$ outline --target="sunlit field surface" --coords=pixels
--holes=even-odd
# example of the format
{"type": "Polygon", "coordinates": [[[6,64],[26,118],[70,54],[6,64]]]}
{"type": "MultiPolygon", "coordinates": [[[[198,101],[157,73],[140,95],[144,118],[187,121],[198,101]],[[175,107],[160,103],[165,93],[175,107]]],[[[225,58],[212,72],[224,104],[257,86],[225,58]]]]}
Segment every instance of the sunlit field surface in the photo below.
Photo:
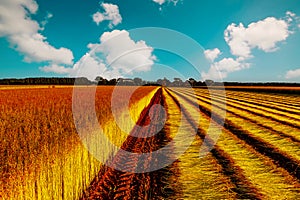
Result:
{"type": "MultiPolygon", "coordinates": [[[[244,198],[249,199],[300,199],[300,193],[299,182],[300,176],[299,172],[300,156],[300,96],[271,93],[263,93],[235,91],[226,91],[226,97],[215,93],[212,97],[207,89],[195,89],[195,94],[188,93],[183,88],[172,89],[177,95],[178,100],[184,103],[188,110],[200,109],[199,144],[201,141],[201,135],[205,135],[208,124],[210,120],[211,106],[213,106],[216,116],[212,121],[216,129],[221,127],[218,121],[219,113],[226,109],[226,118],[222,129],[222,133],[218,139],[217,143],[209,155],[211,157],[210,162],[215,164],[214,167],[207,164],[207,157],[196,162],[195,159],[191,159],[191,153],[185,154],[182,158],[188,157],[181,165],[197,166],[190,168],[183,167],[187,172],[183,174],[183,187],[186,191],[184,198],[193,199],[197,193],[199,198],[212,199],[244,198]],[[206,181],[204,176],[197,176],[198,173],[207,175],[210,173],[215,174],[208,176],[206,181]],[[226,107],[224,104],[223,98],[226,98],[226,107]],[[198,108],[193,105],[192,102],[196,102],[198,108]],[[198,168],[202,168],[203,172],[199,172],[198,168]],[[195,190],[191,189],[191,185],[195,186],[195,190]],[[215,178],[219,175],[219,179],[215,178]]],[[[194,157],[198,156],[196,151],[194,157]]]]}
{"type": "MultiPolygon", "coordinates": [[[[101,165],[84,147],[76,131],[72,115],[72,97],[73,87],[26,87],[19,89],[15,86],[4,90],[0,90],[0,145],[0,199],[78,199],[84,190],[95,176],[101,167],[101,165]]],[[[97,87],[95,102],[99,122],[106,131],[106,133],[111,133],[110,138],[114,144],[120,145],[126,136],[110,121],[113,117],[110,111],[111,104],[110,100],[112,95],[113,87],[97,87]]],[[[130,109],[133,118],[148,104],[156,88],[152,87],[147,87],[142,89],[138,89],[131,98],[130,109]]],[[[126,86],[119,95],[122,97],[127,91],[126,86]]],[[[89,90],[89,88],[80,87],[81,90],[89,90]]]]}
{"type": "MultiPolygon", "coordinates": [[[[95,105],[98,121],[111,142],[125,150],[138,153],[155,151],[174,140],[174,144],[166,153],[164,160],[173,160],[176,153],[181,151],[187,136],[196,130],[192,143],[182,155],[171,164],[153,172],[141,173],[121,172],[103,165],[86,149],[82,141],[96,139],[91,137],[80,138],[75,127],[72,112],[72,97],[73,87],[9,88],[0,88],[0,146],[0,198],[5,199],[133,199],[138,197],[142,199],[300,199],[300,96],[294,92],[295,88],[284,88],[293,92],[278,93],[276,88],[260,91],[226,90],[226,93],[199,88],[190,89],[182,88],[139,87],[131,97],[129,108],[121,106],[118,113],[121,117],[129,109],[132,120],[143,125],[148,124],[147,111],[153,104],[160,104],[165,108],[166,120],[163,128],[154,136],[146,138],[133,137],[117,126],[111,111],[111,100],[114,87],[101,86],[96,88],[95,105]],[[217,142],[207,154],[200,156],[200,150],[204,144],[204,138],[217,142]]],[[[138,160],[130,157],[124,159],[119,152],[110,152],[105,143],[97,142],[93,148],[108,151],[115,155],[114,163],[120,163],[134,169],[141,165],[138,160]]],[[[117,101],[130,90],[123,86],[113,104],[119,105],[117,101]]],[[[125,120],[120,122],[127,130],[137,131],[125,120]]],[[[143,167],[159,164],[161,160],[150,163],[142,163],[143,167]]],[[[83,96],[90,87],[80,87],[83,96]]],[[[93,133],[95,127],[86,127],[86,132],[93,133]]],[[[88,116],[83,122],[89,122],[88,116]]]]}

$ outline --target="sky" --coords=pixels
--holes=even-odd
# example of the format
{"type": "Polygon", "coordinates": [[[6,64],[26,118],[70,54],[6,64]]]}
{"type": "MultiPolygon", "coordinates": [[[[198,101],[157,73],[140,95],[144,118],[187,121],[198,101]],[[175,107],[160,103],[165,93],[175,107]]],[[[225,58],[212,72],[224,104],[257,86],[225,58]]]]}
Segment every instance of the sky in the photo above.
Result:
{"type": "Polygon", "coordinates": [[[131,0],[127,1],[115,0],[100,1],[96,0],[63,0],[59,1],[39,0],[0,0],[0,78],[51,77],[72,77],[85,76],[92,80],[98,75],[108,79],[122,77],[139,77],[149,80],[154,80],[165,77],[172,79],[176,77],[187,79],[191,77],[197,80],[211,79],[215,80],[247,82],[300,82],[300,1],[296,0],[149,0],[131,0]]]}

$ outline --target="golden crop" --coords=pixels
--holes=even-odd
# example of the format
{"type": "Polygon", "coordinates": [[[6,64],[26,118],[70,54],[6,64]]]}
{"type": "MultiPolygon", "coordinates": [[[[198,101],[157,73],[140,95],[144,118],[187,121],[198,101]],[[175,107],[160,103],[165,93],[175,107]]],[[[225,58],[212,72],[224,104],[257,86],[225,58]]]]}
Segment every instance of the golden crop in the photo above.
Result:
{"type": "MultiPolygon", "coordinates": [[[[117,107],[118,113],[115,117],[111,110],[111,101],[114,87],[100,86],[96,90],[95,105],[98,122],[93,122],[87,112],[89,107],[84,108],[84,97],[89,94],[91,87],[78,87],[78,95],[82,97],[82,111],[78,113],[86,133],[80,138],[74,125],[72,109],[72,97],[73,87],[39,88],[3,88],[0,92],[0,198],[5,199],[78,199],[90,196],[108,195],[112,197],[133,197],[136,193],[141,198],[206,199],[300,199],[300,98],[295,94],[283,94],[236,91],[216,92],[212,94],[209,90],[200,88],[189,90],[185,88],[162,88],[160,102],[165,108],[167,116],[162,132],[151,138],[140,138],[128,137],[128,133],[138,121],[144,108],[150,104],[152,98],[159,88],[155,87],[141,87],[136,90],[129,101],[129,108],[123,105],[121,100],[130,92],[129,88],[121,86],[113,102],[117,107]],[[173,145],[164,157],[171,159],[184,149],[186,137],[196,130],[197,134],[188,149],[170,165],[158,171],[139,174],[120,172],[104,167],[85,147],[85,141],[95,141],[89,146],[90,150],[101,150],[105,158],[116,153],[107,143],[97,139],[99,125],[111,143],[119,147],[133,148],[134,152],[141,152],[162,147],[173,139],[173,145]],[[200,149],[207,148],[215,142],[213,148],[204,155],[199,153],[200,149]],[[134,123],[128,123],[126,109],[134,123]],[[121,121],[122,129],[116,123],[116,117],[121,121]]],[[[135,161],[127,159],[125,163],[131,163],[135,168],[135,161]]]]}
{"type": "MultiPolygon", "coordinates": [[[[72,115],[72,97],[73,87],[39,88],[32,87],[23,89],[11,88],[0,90],[0,195],[1,199],[78,199],[102,166],[84,147],[76,131],[72,115]]],[[[111,104],[110,100],[114,87],[97,87],[95,102],[98,121],[105,130],[106,134],[111,134],[110,138],[114,144],[120,145],[126,136],[113,122],[113,117],[110,110],[111,104]]],[[[120,114],[122,109],[129,109],[134,119],[137,119],[142,109],[149,103],[152,94],[155,89],[154,87],[147,87],[142,89],[138,89],[131,98],[130,103],[130,108],[120,108],[120,114]]],[[[125,86],[118,94],[120,98],[128,91],[125,86]]],[[[89,90],[89,88],[82,87],[81,90],[89,90]]]]}

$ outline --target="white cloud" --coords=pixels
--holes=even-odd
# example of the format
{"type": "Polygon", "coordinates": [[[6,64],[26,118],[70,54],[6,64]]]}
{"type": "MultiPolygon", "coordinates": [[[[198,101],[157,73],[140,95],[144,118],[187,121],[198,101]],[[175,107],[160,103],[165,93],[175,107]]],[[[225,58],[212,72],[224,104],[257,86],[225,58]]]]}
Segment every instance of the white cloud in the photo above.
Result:
{"type": "Polygon", "coordinates": [[[236,59],[230,58],[223,58],[223,59],[217,62],[212,63],[208,72],[202,72],[201,75],[203,80],[207,79],[220,80],[221,80],[227,77],[228,74],[232,72],[237,71],[251,67],[249,63],[242,62],[236,59]]]}
{"type": "Polygon", "coordinates": [[[289,23],[290,26],[294,26],[300,28],[300,17],[298,16],[294,13],[290,11],[288,11],[286,12],[286,16],[285,18],[289,23]]]}
{"type": "Polygon", "coordinates": [[[42,35],[38,33],[31,35],[15,35],[10,37],[10,42],[14,44],[16,44],[16,50],[20,52],[24,53],[25,56],[24,60],[27,62],[41,62],[45,61],[70,65],[74,64],[73,63],[73,55],[71,51],[70,50],[65,48],[61,48],[57,49],[49,44],[49,43],[45,41],[46,38],[42,35]]]}
{"type": "Polygon", "coordinates": [[[48,12],[43,21],[41,21],[41,25],[43,30],[44,28],[49,21],[49,18],[50,20],[53,16],[53,14],[48,12]]]}
{"type": "Polygon", "coordinates": [[[266,52],[270,52],[278,50],[277,43],[280,42],[285,41],[290,34],[292,33],[289,29],[289,22],[282,19],[277,19],[273,17],[269,17],[265,19],[257,22],[250,23],[247,28],[241,23],[237,25],[233,23],[228,26],[224,33],[225,40],[228,44],[231,50],[231,53],[236,56],[241,57],[245,59],[252,57],[251,52],[252,48],[257,48],[262,50],[266,52]]]}
{"type": "Polygon", "coordinates": [[[286,79],[291,79],[300,78],[300,67],[299,69],[291,70],[287,71],[286,75],[285,76],[286,79]]]}
{"type": "Polygon", "coordinates": [[[153,0],[153,2],[158,3],[160,5],[164,4],[166,1],[167,0],[153,0]]]}
{"type": "Polygon", "coordinates": [[[287,16],[294,17],[296,16],[296,14],[290,11],[287,11],[286,14],[287,16]]]}
{"type": "Polygon", "coordinates": [[[210,49],[204,51],[204,54],[206,58],[207,59],[212,62],[217,58],[218,58],[218,57],[221,53],[221,51],[217,48],[213,49],[210,50],[210,49]]]}
{"type": "Polygon", "coordinates": [[[217,81],[215,80],[222,80],[222,79],[227,77],[227,73],[226,72],[222,72],[218,70],[218,69],[213,66],[211,66],[208,72],[201,72],[201,76],[203,81],[205,80],[209,80],[209,79],[217,81]]]}
{"type": "Polygon", "coordinates": [[[230,72],[231,72],[240,70],[246,67],[245,66],[245,65],[232,58],[225,58],[220,61],[213,64],[215,65],[212,65],[221,71],[230,72]]]}
{"type": "Polygon", "coordinates": [[[76,62],[73,68],[73,72],[72,70],[70,74],[72,76],[79,76],[86,77],[91,80],[93,80],[99,75],[110,79],[111,78],[116,78],[106,73],[107,67],[103,60],[98,57],[95,54],[87,53],[77,62],[76,62]]]}
{"type": "Polygon", "coordinates": [[[156,58],[153,54],[153,48],[149,46],[142,40],[136,42],[130,38],[129,32],[122,30],[115,30],[103,33],[100,38],[100,42],[95,44],[89,44],[90,51],[85,55],[74,65],[73,70],[69,75],[76,76],[85,76],[92,80],[97,76],[102,76],[109,79],[133,74],[135,72],[142,72],[151,70],[152,65],[153,65],[156,58]]]}
{"type": "MultiPolygon", "coordinates": [[[[250,63],[247,62],[247,60],[253,57],[252,50],[255,48],[259,49],[265,52],[270,52],[278,50],[278,43],[286,40],[290,34],[294,33],[288,29],[292,26],[292,22],[298,21],[300,19],[296,15],[290,11],[287,11],[284,19],[277,19],[273,17],[269,17],[259,21],[251,23],[246,27],[241,23],[237,25],[233,23],[228,26],[224,32],[224,38],[230,48],[232,55],[237,58],[224,58],[217,62],[213,62],[220,54],[220,49],[206,50],[204,53],[207,59],[214,63],[212,63],[208,72],[202,72],[201,74],[203,79],[208,79],[221,80],[227,77],[229,73],[245,69],[250,67],[250,63]]],[[[300,71],[295,70],[287,72],[286,78],[292,77],[296,74],[300,73],[300,71]]]]}
{"type": "Polygon", "coordinates": [[[67,74],[71,73],[73,69],[72,68],[68,68],[64,66],[62,66],[55,64],[51,64],[53,65],[50,65],[38,68],[42,71],[47,72],[53,72],[59,74],[67,74]]]}
{"type": "Polygon", "coordinates": [[[100,38],[101,45],[97,45],[97,51],[101,51],[106,58],[106,63],[112,66],[112,68],[119,69],[128,74],[134,67],[140,66],[134,70],[136,71],[146,71],[150,70],[151,65],[153,65],[156,58],[152,54],[154,48],[147,46],[146,42],[141,40],[136,42],[131,39],[128,32],[124,30],[120,31],[121,30],[115,30],[111,32],[105,32],[100,38]]]}
{"type": "Polygon", "coordinates": [[[16,1],[8,0],[0,0],[0,37],[7,37],[8,41],[10,42],[11,46],[24,55],[25,61],[30,62],[49,62],[53,64],[65,64],[69,65],[73,63],[73,53],[69,49],[63,48],[58,49],[49,44],[46,40],[46,37],[40,33],[43,29],[36,20],[31,19],[31,15],[35,14],[38,10],[38,4],[33,0],[20,0],[16,1]]]}
{"type": "Polygon", "coordinates": [[[93,16],[93,20],[98,26],[102,21],[106,20],[109,21],[109,28],[112,28],[122,22],[122,18],[119,12],[119,9],[117,5],[106,3],[102,3],[101,6],[104,10],[104,13],[98,12],[94,13],[93,16]]]}
{"type": "Polygon", "coordinates": [[[168,3],[172,3],[176,6],[179,1],[182,1],[180,0],[151,0],[154,2],[160,5],[162,5],[168,2],[168,3]]]}

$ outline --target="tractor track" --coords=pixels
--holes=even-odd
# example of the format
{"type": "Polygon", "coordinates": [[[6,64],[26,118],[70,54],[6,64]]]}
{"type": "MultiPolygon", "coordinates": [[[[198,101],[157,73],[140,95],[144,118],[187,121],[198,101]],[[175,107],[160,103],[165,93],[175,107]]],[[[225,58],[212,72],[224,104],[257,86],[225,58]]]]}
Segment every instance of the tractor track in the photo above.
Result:
{"type": "MultiPolygon", "coordinates": [[[[165,184],[176,169],[176,162],[166,167],[152,172],[138,173],[133,173],[136,171],[143,171],[143,169],[147,169],[151,164],[153,168],[159,161],[151,156],[158,156],[150,154],[148,160],[140,159],[134,153],[149,153],[163,147],[170,139],[165,126],[162,130],[154,130],[158,127],[149,125],[149,131],[157,131],[157,134],[148,138],[136,137],[129,135],[121,147],[121,149],[133,154],[123,154],[124,151],[120,151],[114,156],[110,166],[120,166],[128,172],[123,172],[110,167],[104,166],[97,176],[92,182],[89,188],[85,192],[81,200],[90,199],[165,199],[171,196],[174,192],[174,188],[170,187],[165,184]]],[[[136,123],[139,125],[149,124],[150,119],[148,115],[150,107],[155,104],[159,104],[164,106],[164,98],[162,94],[162,89],[160,88],[153,97],[148,107],[144,109],[138,122],[136,123]]],[[[130,132],[138,136],[145,134],[136,127],[130,132]]],[[[164,159],[171,159],[164,155],[158,155],[160,159],[164,156],[164,159]]],[[[160,113],[155,117],[161,117],[160,113]]]]}

